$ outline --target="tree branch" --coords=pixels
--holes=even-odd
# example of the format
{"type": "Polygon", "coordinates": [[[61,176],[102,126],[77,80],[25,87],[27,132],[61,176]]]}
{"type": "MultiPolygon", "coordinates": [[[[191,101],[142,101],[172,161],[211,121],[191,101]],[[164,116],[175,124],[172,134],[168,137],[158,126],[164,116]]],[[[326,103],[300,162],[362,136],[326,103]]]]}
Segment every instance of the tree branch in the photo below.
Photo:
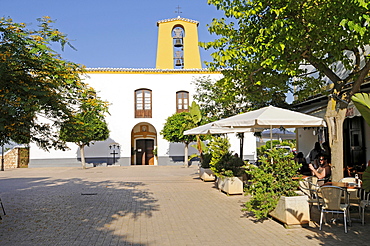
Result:
{"type": "Polygon", "coordinates": [[[317,70],[310,72],[298,75],[297,77],[306,77],[308,75],[314,74],[318,72],[317,70]]]}
{"type": "Polygon", "coordinates": [[[308,52],[302,54],[303,58],[307,59],[310,63],[313,66],[319,71],[323,72],[334,84],[339,84],[341,80],[330,68],[320,61],[319,61],[312,55],[308,52]]]}
{"type": "Polygon", "coordinates": [[[359,71],[360,67],[361,58],[360,53],[358,48],[353,48],[351,51],[354,53],[355,57],[355,64],[353,73],[357,73],[359,71]]]}
{"type": "Polygon", "coordinates": [[[361,57],[360,52],[358,48],[353,48],[351,51],[354,53],[355,57],[355,63],[353,71],[344,79],[344,84],[346,84],[350,82],[356,76],[360,73],[361,57]]]}
{"type": "Polygon", "coordinates": [[[370,69],[370,60],[368,60],[363,68],[359,71],[358,75],[359,75],[356,80],[355,80],[350,93],[351,96],[356,93],[360,91],[361,84],[365,81],[366,77],[368,77],[368,76],[370,69]]]}
{"type": "Polygon", "coordinates": [[[264,67],[261,67],[251,73],[249,76],[249,78],[253,85],[254,80],[253,77],[254,73],[255,74],[264,69],[262,68],[264,67]]]}

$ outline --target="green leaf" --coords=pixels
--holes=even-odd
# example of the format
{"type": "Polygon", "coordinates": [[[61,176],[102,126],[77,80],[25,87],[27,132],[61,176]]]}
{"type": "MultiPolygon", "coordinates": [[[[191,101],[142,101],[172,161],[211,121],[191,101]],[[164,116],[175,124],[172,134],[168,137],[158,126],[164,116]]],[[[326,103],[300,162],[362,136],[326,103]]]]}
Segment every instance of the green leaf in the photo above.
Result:
{"type": "Polygon", "coordinates": [[[194,124],[198,124],[202,119],[202,117],[199,105],[198,105],[194,100],[189,108],[190,114],[194,122],[194,124]]]}
{"type": "Polygon", "coordinates": [[[370,166],[368,166],[364,172],[362,176],[362,187],[366,192],[370,191],[370,166]]]}
{"type": "Polygon", "coordinates": [[[366,93],[356,93],[356,94],[351,97],[353,98],[351,98],[354,104],[361,114],[369,126],[370,126],[370,94],[366,93]]]}

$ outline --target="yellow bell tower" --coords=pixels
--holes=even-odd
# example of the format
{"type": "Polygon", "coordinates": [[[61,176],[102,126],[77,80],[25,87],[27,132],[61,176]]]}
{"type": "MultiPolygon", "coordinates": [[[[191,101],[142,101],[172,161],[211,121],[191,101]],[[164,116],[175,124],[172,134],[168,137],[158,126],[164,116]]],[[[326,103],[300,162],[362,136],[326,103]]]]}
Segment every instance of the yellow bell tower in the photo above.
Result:
{"type": "Polygon", "coordinates": [[[177,18],[168,19],[162,20],[157,22],[158,30],[158,38],[156,62],[156,69],[202,69],[198,41],[198,31],[197,29],[199,22],[178,16],[177,18]]]}

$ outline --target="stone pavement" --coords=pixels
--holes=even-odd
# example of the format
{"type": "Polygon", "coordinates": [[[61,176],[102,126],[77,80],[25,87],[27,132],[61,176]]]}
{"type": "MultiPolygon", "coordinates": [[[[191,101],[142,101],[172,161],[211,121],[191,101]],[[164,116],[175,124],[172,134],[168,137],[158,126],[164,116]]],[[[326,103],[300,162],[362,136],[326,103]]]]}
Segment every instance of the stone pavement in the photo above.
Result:
{"type": "Polygon", "coordinates": [[[119,167],[114,166],[83,169],[79,168],[50,168],[16,169],[0,172],[0,195],[7,214],[0,220],[0,246],[41,245],[80,245],[84,246],[99,245],[133,245],[137,246],[170,245],[213,245],[354,245],[370,245],[370,211],[366,215],[369,223],[363,227],[360,223],[353,223],[346,235],[342,224],[325,225],[322,232],[317,229],[318,213],[314,213],[314,221],[306,228],[285,229],[281,224],[273,220],[258,222],[241,210],[243,203],[249,198],[242,195],[228,196],[215,188],[213,182],[203,182],[198,178],[197,167],[186,168],[179,166],[141,166],[119,167]]]}

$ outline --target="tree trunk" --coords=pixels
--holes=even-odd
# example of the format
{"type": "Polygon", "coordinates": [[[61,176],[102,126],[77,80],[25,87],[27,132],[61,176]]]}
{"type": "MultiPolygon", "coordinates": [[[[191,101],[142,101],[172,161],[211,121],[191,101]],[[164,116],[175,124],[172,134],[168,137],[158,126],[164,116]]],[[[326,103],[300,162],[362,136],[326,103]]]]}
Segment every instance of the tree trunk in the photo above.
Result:
{"type": "Polygon", "coordinates": [[[344,161],[343,144],[343,123],[345,119],[346,113],[347,108],[340,109],[336,109],[337,102],[332,98],[330,98],[328,103],[325,117],[328,127],[329,137],[329,141],[331,149],[331,154],[332,176],[332,181],[339,181],[343,176],[343,170],[344,166],[343,159],[344,161]]]}
{"type": "Polygon", "coordinates": [[[203,152],[201,140],[199,135],[196,135],[197,143],[197,147],[199,154],[200,161],[202,164],[203,160],[203,152]]]}
{"type": "Polygon", "coordinates": [[[80,150],[81,158],[82,168],[85,169],[86,169],[85,156],[84,149],[84,145],[82,145],[84,144],[80,145],[80,150]]]}
{"type": "Polygon", "coordinates": [[[184,156],[184,166],[187,167],[188,167],[188,143],[185,143],[185,148],[184,153],[185,151],[184,156]]]}
{"type": "Polygon", "coordinates": [[[240,140],[239,138],[240,142],[240,153],[239,153],[241,160],[245,159],[243,157],[244,153],[243,155],[244,141],[244,133],[240,133],[239,136],[240,140]]]}

